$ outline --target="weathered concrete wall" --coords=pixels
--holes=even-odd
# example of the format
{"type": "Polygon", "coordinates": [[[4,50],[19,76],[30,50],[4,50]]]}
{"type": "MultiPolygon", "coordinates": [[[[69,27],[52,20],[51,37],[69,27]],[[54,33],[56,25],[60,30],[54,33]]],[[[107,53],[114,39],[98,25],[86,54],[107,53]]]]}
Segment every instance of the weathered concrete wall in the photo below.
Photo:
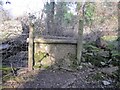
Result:
{"type": "Polygon", "coordinates": [[[35,51],[34,57],[35,61],[35,65],[38,66],[40,65],[44,67],[48,67],[50,66],[57,67],[55,66],[60,67],[67,68],[71,68],[75,67],[73,66],[76,62],[76,45],[68,44],[45,44],[35,43],[35,47],[34,51],[35,51]]]}

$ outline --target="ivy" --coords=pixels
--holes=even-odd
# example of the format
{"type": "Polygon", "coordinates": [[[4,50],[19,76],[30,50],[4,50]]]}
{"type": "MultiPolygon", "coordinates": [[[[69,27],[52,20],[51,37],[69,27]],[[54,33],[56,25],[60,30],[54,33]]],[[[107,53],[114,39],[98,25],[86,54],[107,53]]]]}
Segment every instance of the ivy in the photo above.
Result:
{"type": "Polygon", "coordinates": [[[87,3],[85,7],[85,20],[86,24],[91,24],[94,19],[93,16],[94,18],[95,5],[92,3],[87,3]]]}

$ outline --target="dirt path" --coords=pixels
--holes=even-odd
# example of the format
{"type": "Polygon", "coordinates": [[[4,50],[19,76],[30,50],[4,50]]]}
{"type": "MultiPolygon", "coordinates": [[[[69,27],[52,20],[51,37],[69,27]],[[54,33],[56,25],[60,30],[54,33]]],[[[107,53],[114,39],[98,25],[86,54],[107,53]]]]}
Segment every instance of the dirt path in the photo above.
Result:
{"type": "Polygon", "coordinates": [[[18,78],[10,82],[5,83],[4,86],[12,87],[17,88],[101,88],[108,87],[106,88],[114,87],[113,84],[115,83],[111,82],[110,83],[110,79],[111,81],[113,80],[109,78],[102,74],[100,75],[102,76],[97,76],[98,73],[100,73],[100,69],[98,67],[97,69],[88,67],[84,66],[86,67],[84,67],[78,71],[72,72],[67,71],[62,69],[58,70],[60,69],[54,69],[56,70],[51,69],[40,71],[41,70],[37,70],[27,73],[29,72],[22,73],[17,76],[18,78]],[[104,80],[108,81],[109,79],[110,84],[108,85],[103,85],[102,81],[104,80]],[[94,79],[97,78],[98,80],[94,79]],[[102,77],[104,78],[99,78],[102,77]]]}

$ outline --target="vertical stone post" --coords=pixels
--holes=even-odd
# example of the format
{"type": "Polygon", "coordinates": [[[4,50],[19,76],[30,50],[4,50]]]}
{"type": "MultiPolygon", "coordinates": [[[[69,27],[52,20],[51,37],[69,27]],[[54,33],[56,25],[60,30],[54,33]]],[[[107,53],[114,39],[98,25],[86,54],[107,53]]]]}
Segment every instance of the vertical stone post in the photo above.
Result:
{"type": "Polygon", "coordinates": [[[33,64],[34,56],[33,58],[34,54],[34,50],[33,52],[34,45],[33,36],[33,28],[34,28],[33,24],[30,24],[29,27],[29,40],[28,53],[28,69],[29,71],[33,70],[33,64]]]}
{"type": "Polygon", "coordinates": [[[82,52],[82,48],[83,44],[82,46],[83,40],[83,20],[79,20],[79,26],[78,33],[77,46],[77,56],[78,64],[82,63],[81,62],[82,52]]]}

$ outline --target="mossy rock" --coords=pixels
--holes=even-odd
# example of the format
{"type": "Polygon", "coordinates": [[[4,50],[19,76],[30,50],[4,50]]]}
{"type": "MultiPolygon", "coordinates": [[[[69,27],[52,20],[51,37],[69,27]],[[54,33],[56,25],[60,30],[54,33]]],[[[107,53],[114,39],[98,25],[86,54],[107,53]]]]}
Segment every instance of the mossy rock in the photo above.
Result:
{"type": "Polygon", "coordinates": [[[47,65],[43,65],[42,67],[41,65],[41,69],[47,69],[51,66],[47,65]]]}
{"type": "Polygon", "coordinates": [[[39,52],[34,54],[34,58],[35,62],[39,62],[43,59],[47,57],[45,56],[48,55],[44,52],[40,52],[39,50],[39,52]]]}
{"type": "Polygon", "coordinates": [[[37,69],[41,68],[41,67],[40,63],[39,65],[34,65],[33,68],[37,69]]]}
{"type": "Polygon", "coordinates": [[[51,66],[53,62],[51,61],[49,57],[44,58],[40,63],[42,68],[43,67],[47,67],[51,66]]]}
{"type": "Polygon", "coordinates": [[[41,61],[36,63],[33,67],[36,68],[41,69],[42,68],[46,69],[52,66],[54,62],[51,61],[49,57],[47,57],[41,60],[41,61]]]}

